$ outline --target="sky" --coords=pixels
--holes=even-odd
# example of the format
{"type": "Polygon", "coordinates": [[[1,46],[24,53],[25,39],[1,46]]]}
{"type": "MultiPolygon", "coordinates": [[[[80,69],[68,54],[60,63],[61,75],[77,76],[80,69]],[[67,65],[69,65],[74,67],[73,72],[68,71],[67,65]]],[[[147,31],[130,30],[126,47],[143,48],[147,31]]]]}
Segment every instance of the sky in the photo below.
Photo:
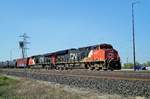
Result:
{"type": "MultiPolygon", "coordinates": [[[[11,58],[15,59],[21,57],[21,51],[18,43],[22,38],[18,37],[24,33],[31,37],[27,40],[31,43],[28,46],[29,50],[28,51],[28,56],[47,53],[60,50],[71,48],[75,48],[92,45],[104,43],[108,43],[112,44],[114,48],[118,50],[122,62],[133,62],[132,47],[132,28],[131,5],[132,0],[0,0],[0,60],[8,60],[11,58]]],[[[136,3],[135,7],[135,28],[136,50],[136,60],[140,62],[145,62],[150,60],[150,4],[150,0],[138,0],[141,2],[137,4],[136,3]]]]}

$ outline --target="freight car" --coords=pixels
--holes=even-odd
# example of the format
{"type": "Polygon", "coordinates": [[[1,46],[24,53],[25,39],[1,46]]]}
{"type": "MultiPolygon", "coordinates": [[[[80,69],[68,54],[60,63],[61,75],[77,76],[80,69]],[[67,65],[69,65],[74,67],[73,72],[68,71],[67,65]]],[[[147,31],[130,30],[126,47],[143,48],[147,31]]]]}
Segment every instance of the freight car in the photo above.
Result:
{"type": "Polygon", "coordinates": [[[8,68],[9,67],[8,62],[8,61],[3,62],[5,61],[1,61],[0,64],[0,68],[8,68]]]}
{"type": "Polygon", "coordinates": [[[2,62],[4,61],[0,62],[0,68],[14,68],[16,65],[16,60],[7,61],[9,60],[6,61],[2,62]]]}
{"type": "Polygon", "coordinates": [[[16,66],[14,67],[19,68],[24,68],[28,67],[28,58],[19,58],[21,59],[17,59],[16,62],[16,66]]]}

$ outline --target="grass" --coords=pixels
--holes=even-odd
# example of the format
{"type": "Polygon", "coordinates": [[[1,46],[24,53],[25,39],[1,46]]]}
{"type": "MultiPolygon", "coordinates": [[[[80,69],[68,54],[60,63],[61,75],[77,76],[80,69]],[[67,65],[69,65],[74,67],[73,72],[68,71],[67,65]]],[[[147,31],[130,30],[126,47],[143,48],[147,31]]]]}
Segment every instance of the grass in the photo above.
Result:
{"type": "MultiPolygon", "coordinates": [[[[83,97],[85,96],[83,96],[79,94],[67,92],[68,91],[63,90],[63,88],[59,86],[55,85],[50,85],[48,82],[47,85],[44,81],[44,83],[40,81],[31,80],[24,78],[16,79],[9,77],[5,76],[1,76],[0,74],[0,99],[87,99],[83,97]]],[[[93,99],[95,99],[94,97],[93,99]]]]}
{"type": "Polygon", "coordinates": [[[4,99],[8,97],[13,95],[13,91],[12,90],[16,87],[18,87],[16,85],[18,81],[14,79],[9,78],[5,76],[0,76],[0,99],[4,99]]]}

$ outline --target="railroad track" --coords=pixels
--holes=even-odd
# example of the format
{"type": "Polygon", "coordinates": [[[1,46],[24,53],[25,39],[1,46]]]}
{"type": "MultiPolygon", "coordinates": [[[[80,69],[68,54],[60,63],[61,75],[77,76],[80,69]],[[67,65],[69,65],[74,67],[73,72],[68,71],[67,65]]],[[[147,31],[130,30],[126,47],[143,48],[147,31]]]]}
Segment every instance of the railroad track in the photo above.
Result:
{"type": "Polygon", "coordinates": [[[137,71],[139,72],[125,71],[92,71],[84,69],[80,69],[68,70],[59,71],[57,70],[53,70],[37,69],[2,69],[5,71],[23,72],[38,74],[56,75],[63,76],[70,76],[79,77],[77,76],[81,77],[92,78],[98,78],[96,79],[101,78],[110,79],[114,79],[118,80],[116,79],[129,80],[135,80],[150,81],[150,73],[149,71],[145,72],[137,71]]]}
{"type": "Polygon", "coordinates": [[[87,88],[96,90],[100,93],[114,94],[118,94],[126,96],[143,96],[148,98],[146,99],[150,99],[150,73],[148,72],[140,72],[116,71],[98,71],[80,70],[68,70],[62,71],[50,70],[38,69],[34,70],[30,69],[0,69],[0,73],[3,74],[15,76],[28,78],[32,79],[41,80],[58,83],[81,88],[87,88]]]}

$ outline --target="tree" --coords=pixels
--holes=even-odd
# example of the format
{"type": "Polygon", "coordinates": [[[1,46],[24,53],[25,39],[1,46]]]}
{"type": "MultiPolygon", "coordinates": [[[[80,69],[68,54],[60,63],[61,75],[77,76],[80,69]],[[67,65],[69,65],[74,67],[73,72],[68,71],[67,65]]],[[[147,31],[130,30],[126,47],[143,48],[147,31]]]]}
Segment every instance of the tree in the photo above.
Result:
{"type": "MultiPolygon", "coordinates": [[[[133,69],[134,68],[134,64],[130,62],[131,63],[124,63],[124,64],[123,68],[126,69],[133,69]]],[[[136,61],[136,65],[142,65],[140,63],[136,61]]]]}
{"type": "Polygon", "coordinates": [[[148,61],[144,63],[142,64],[147,67],[150,66],[150,61],[148,61]]]}
{"type": "Polygon", "coordinates": [[[123,68],[126,69],[132,69],[134,65],[133,63],[124,63],[124,64],[123,68]]]}

